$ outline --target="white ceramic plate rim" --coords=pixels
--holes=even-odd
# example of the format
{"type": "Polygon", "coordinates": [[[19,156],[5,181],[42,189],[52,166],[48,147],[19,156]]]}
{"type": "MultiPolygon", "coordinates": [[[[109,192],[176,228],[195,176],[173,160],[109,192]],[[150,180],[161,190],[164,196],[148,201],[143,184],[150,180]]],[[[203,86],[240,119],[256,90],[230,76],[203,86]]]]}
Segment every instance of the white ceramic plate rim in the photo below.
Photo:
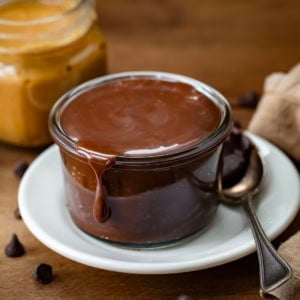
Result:
{"type": "MultiPolygon", "coordinates": [[[[254,241],[248,228],[236,236],[232,236],[230,240],[224,244],[225,248],[214,252],[206,251],[199,253],[199,257],[181,260],[178,254],[190,251],[191,245],[196,243],[205,233],[180,245],[166,249],[160,249],[141,251],[123,249],[95,239],[84,233],[75,226],[70,217],[64,204],[54,197],[52,201],[59,206],[58,216],[53,216],[47,209],[47,201],[36,202],[32,190],[37,176],[45,177],[44,182],[47,178],[47,172],[42,172],[43,168],[57,172],[58,177],[51,180],[60,180],[60,166],[50,163],[49,159],[59,156],[58,148],[54,145],[45,150],[31,165],[22,179],[19,190],[19,207],[24,222],[35,237],[52,250],[70,259],[93,267],[126,273],[157,274],[178,273],[203,269],[227,263],[245,256],[255,251],[254,241]],[[44,216],[43,221],[60,223],[69,235],[64,241],[59,235],[60,231],[53,232],[44,229],[35,211],[43,204],[40,210],[44,216]],[[177,259],[171,262],[167,257],[160,260],[160,255],[165,255],[169,252],[177,259]],[[94,253],[88,253],[79,248],[83,245],[94,253]],[[75,245],[71,239],[76,239],[75,245]],[[36,204],[34,208],[32,203],[36,204]]],[[[287,192],[287,200],[275,199],[274,204],[280,201],[288,201],[285,207],[286,213],[278,219],[278,216],[268,216],[272,224],[262,224],[269,238],[273,239],[285,230],[292,221],[298,212],[300,199],[299,176],[296,169],[290,161],[278,148],[253,134],[249,134],[266,160],[267,172],[272,173],[272,168],[277,164],[275,175],[279,179],[285,181],[287,192]]],[[[235,208],[242,218],[246,218],[240,208],[235,208]]],[[[279,191],[279,187],[271,186],[279,191]]],[[[258,216],[261,210],[258,206],[258,216]]]]}

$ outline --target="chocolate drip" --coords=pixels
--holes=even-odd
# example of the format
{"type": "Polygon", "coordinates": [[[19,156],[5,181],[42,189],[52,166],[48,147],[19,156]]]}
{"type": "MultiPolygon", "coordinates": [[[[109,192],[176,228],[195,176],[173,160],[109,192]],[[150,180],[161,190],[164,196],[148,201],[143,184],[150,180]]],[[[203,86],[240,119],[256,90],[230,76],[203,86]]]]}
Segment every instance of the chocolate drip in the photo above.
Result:
{"type": "MultiPolygon", "coordinates": [[[[98,223],[102,223],[108,220],[113,222],[114,216],[110,216],[111,206],[115,207],[114,202],[108,203],[107,192],[121,195],[134,194],[133,191],[139,191],[141,199],[153,189],[158,189],[167,182],[175,183],[172,173],[159,175],[155,171],[155,177],[151,172],[143,179],[146,170],[132,181],[135,176],[129,172],[127,176],[121,174],[123,187],[121,191],[116,191],[116,186],[107,191],[103,182],[103,174],[114,165],[117,156],[123,156],[129,159],[148,157],[152,157],[181,152],[197,144],[208,137],[219,125],[221,118],[220,109],[214,102],[192,86],[185,83],[146,79],[125,79],[106,83],[81,94],[64,108],[61,118],[61,124],[64,131],[75,143],[77,153],[86,159],[94,174],[88,181],[94,183],[96,177],[96,187],[92,211],[93,219],[98,223]]],[[[147,206],[145,214],[138,212],[147,223],[152,217],[152,207],[156,208],[151,197],[147,200],[138,201],[139,207],[147,206]]],[[[127,199],[128,211],[137,209],[127,199]]],[[[208,186],[208,193],[215,186],[212,179],[212,187],[208,186]]],[[[118,175],[112,175],[114,179],[118,175]]],[[[93,184],[90,190],[94,190],[93,184]]],[[[195,177],[192,182],[195,184],[195,177]]],[[[197,184],[201,184],[200,180],[197,184]]]]}
{"type": "Polygon", "coordinates": [[[96,181],[96,186],[95,197],[93,205],[93,218],[98,222],[102,223],[109,219],[111,212],[109,205],[107,200],[105,187],[103,185],[102,178],[105,171],[114,165],[115,161],[115,157],[111,156],[112,157],[106,157],[102,156],[100,160],[98,155],[96,158],[85,150],[77,146],[77,153],[86,158],[89,165],[93,171],[95,175],[96,181]],[[97,163],[93,163],[93,159],[97,161],[97,163]]]}

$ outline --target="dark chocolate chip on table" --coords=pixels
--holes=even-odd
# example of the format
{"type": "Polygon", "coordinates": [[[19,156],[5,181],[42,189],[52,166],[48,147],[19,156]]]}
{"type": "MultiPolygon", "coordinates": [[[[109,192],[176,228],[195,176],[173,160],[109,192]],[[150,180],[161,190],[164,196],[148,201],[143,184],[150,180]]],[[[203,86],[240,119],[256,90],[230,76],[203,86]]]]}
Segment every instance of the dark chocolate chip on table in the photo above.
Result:
{"type": "Polygon", "coordinates": [[[26,161],[22,161],[24,160],[20,161],[15,165],[14,169],[14,173],[17,177],[22,178],[24,174],[29,166],[29,163],[26,161]]]}
{"type": "Polygon", "coordinates": [[[35,268],[33,272],[33,276],[35,279],[43,284],[48,284],[53,281],[53,275],[52,266],[48,264],[42,263],[38,265],[35,268]]]}
{"type": "Polygon", "coordinates": [[[249,91],[240,95],[238,98],[239,105],[243,107],[254,108],[256,107],[261,97],[259,93],[255,91],[249,91]]]}
{"type": "Polygon", "coordinates": [[[20,213],[18,206],[14,211],[14,215],[16,219],[21,220],[22,218],[21,214],[20,213]]]}
{"type": "Polygon", "coordinates": [[[23,246],[19,240],[16,234],[13,234],[11,239],[9,243],[6,245],[5,249],[5,253],[7,257],[19,257],[24,255],[25,254],[25,250],[23,246]]]}
{"type": "Polygon", "coordinates": [[[296,161],[295,163],[296,167],[298,170],[299,172],[300,170],[300,161],[296,161]]]}
{"type": "Polygon", "coordinates": [[[240,121],[236,119],[234,119],[233,122],[233,128],[235,128],[242,129],[242,125],[240,121]]]}
{"type": "Polygon", "coordinates": [[[298,171],[300,172],[300,160],[295,160],[293,157],[289,156],[289,157],[294,164],[298,171]]]}

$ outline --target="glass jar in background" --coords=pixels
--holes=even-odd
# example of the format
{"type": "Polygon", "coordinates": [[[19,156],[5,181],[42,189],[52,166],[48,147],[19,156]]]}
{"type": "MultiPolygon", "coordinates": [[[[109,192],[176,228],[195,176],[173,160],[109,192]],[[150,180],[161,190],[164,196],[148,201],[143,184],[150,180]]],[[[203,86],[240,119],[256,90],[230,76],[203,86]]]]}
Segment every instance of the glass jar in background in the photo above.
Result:
{"type": "Polygon", "coordinates": [[[38,146],[48,144],[51,140],[48,130],[48,114],[55,101],[69,89],[83,82],[106,73],[106,50],[105,41],[97,23],[97,17],[93,1],[87,0],[61,0],[57,1],[43,0],[34,0],[20,1],[8,0],[0,4],[0,137],[0,141],[22,146],[38,146]]]}

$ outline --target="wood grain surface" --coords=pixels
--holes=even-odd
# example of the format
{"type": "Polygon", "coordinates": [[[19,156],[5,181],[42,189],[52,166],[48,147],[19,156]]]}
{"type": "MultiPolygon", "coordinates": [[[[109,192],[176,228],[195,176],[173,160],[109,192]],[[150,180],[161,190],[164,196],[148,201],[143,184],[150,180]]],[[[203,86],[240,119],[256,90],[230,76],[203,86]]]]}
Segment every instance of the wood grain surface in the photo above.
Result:
{"type": "MultiPolygon", "coordinates": [[[[254,110],[238,107],[237,96],[245,91],[254,90],[261,91],[265,76],[274,71],[286,71],[300,60],[300,1],[234,0],[151,0],[112,0],[106,1],[97,1],[97,7],[100,17],[100,23],[107,38],[109,58],[109,73],[132,70],[159,70],[184,74],[206,82],[221,91],[232,103],[234,116],[246,127],[254,110]]],[[[225,265],[201,271],[171,275],[132,275],[95,269],[68,260],[48,249],[29,232],[23,222],[14,218],[13,212],[17,205],[17,194],[19,181],[13,174],[14,165],[21,160],[32,161],[41,150],[26,150],[0,144],[0,250],[0,286],[0,299],[176,299],[182,293],[196,299],[231,300],[260,299],[258,292],[259,288],[257,259],[255,254],[225,265]],[[54,267],[55,280],[46,286],[36,283],[31,276],[34,265],[44,261],[54,267]],[[14,259],[5,257],[4,248],[13,232],[17,233],[27,252],[24,257],[14,259]]],[[[275,242],[276,247],[300,228],[300,214],[292,224],[275,242]]]]}

